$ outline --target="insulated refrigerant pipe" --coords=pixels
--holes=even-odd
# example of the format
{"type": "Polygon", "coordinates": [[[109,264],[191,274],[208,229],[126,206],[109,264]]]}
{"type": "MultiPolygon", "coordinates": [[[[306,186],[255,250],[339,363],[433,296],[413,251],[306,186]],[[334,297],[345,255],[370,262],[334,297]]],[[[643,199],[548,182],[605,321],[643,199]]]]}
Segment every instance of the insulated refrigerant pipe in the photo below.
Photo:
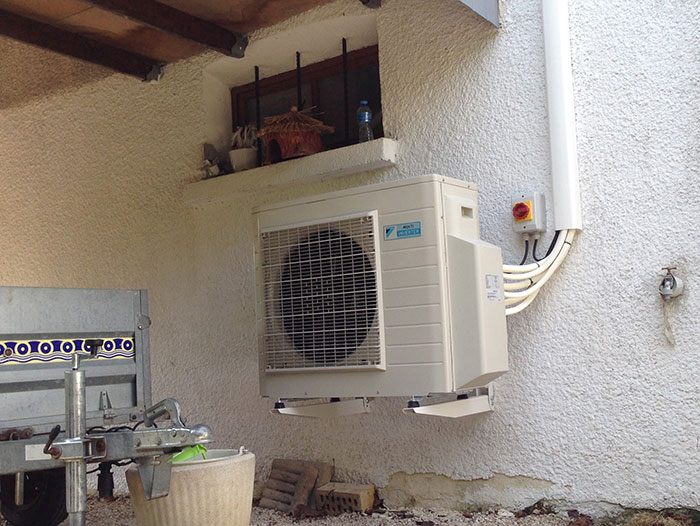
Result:
{"type": "Polygon", "coordinates": [[[510,299],[520,300],[525,299],[531,294],[539,290],[553,274],[561,264],[567,255],[572,241],[575,235],[575,231],[570,231],[559,255],[549,267],[544,275],[535,283],[527,289],[515,292],[506,291],[505,294],[506,302],[510,299]]]}
{"type": "Polygon", "coordinates": [[[505,279],[515,279],[520,280],[530,278],[546,271],[547,267],[550,266],[557,257],[564,243],[566,235],[568,231],[563,231],[559,236],[551,254],[539,262],[526,265],[504,265],[503,267],[505,279]]]}
{"type": "Polygon", "coordinates": [[[536,291],[525,300],[513,306],[506,306],[506,316],[519,313],[530,305],[534,300],[539,292],[540,290],[536,291]]]}

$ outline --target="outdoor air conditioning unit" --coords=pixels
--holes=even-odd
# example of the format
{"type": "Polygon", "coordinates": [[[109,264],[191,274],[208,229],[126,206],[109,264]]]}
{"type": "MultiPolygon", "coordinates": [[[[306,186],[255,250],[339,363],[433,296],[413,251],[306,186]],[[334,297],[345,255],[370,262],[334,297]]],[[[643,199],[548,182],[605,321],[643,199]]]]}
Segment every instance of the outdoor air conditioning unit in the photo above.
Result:
{"type": "Polygon", "coordinates": [[[261,395],[280,399],[427,395],[485,386],[508,370],[505,311],[503,295],[501,249],[479,240],[477,193],[474,184],[435,175],[361,187],[255,208],[259,234],[256,254],[257,312],[261,395]]]}

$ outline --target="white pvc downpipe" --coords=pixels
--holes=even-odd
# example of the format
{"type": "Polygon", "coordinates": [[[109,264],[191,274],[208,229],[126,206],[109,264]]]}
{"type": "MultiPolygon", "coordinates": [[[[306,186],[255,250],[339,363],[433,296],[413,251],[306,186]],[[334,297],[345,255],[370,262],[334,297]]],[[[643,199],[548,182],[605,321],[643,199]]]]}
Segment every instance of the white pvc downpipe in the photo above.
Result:
{"type": "Polygon", "coordinates": [[[579,184],[571,55],[570,42],[568,0],[542,0],[542,6],[547,99],[549,122],[550,148],[553,194],[553,210],[555,230],[582,230],[582,219],[579,184]]]}

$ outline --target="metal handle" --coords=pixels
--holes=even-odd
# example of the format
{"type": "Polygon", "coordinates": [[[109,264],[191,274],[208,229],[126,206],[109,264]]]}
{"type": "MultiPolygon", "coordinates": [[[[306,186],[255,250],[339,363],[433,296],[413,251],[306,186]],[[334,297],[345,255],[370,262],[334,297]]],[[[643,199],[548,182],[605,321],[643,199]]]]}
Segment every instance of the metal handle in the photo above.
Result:
{"type": "Polygon", "coordinates": [[[53,443],[60,433],[61,429],[61,425],[56,425],[51,431],[48,438],[47,442],[44,447],[43,452],[45,454],[53,456],[51,457],[57,458],[57,455],[60,456],[60,448],[52,447],[53,443]]]}
{"type": "Polygon", "coordinates": [[[171,421],[176,427],[185,427],[185,424],[182,418],[182,412],[179,403],[174,398],[166,398],[144,412],[144,425],[147,427],[152,427],[157,419],[161,417],[171,421]]]}
{"type": "Polygon", "coordinates": [[[98,354],[104,343],[104,339],[87,339],[84,343],[85,347],[89,350],[91,356],[95,358],[98,354]]]}
{"type": "Polygon", "coordinates": [[[86,353],[75,352],[72,357],[72,369],[75,371],[79,370],[80,366],[80,361],[88,359],[93,359],[97,357],[104,343],[104,339],[87,339],[84,343],[84,347],[90,352],[86,353]]]}

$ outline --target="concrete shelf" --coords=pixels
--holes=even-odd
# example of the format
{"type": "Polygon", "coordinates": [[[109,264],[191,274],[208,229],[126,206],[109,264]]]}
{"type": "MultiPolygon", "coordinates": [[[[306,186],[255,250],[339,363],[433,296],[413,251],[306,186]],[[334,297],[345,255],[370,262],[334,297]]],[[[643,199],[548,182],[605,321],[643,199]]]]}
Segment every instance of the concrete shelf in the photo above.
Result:
{"type": "Polygon", "coordinates": [[[225,202],[252,194],[272,191],[299,184],[304,184],[337,177],[394,166],[397,158],[397,141],[386,138],[375,139],[375,140],[319,153],[305,157],[204,180],[186,185],[184,192],[184,202],[192,206],[225,202]]]}

